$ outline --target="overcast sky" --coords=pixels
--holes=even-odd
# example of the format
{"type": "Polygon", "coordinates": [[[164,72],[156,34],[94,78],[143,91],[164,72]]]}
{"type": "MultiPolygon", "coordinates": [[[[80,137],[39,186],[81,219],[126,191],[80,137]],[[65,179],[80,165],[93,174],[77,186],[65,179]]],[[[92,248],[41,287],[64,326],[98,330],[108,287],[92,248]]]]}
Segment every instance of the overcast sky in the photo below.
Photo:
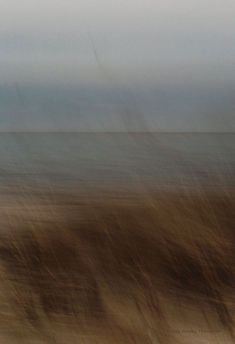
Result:
{"type": "Polygon", "coordinates": [[[235,2],[231,0],[118,0],[29,0],[0,0],[0,131],[19,130],[148,130],[173,131],[230,131],[235,129],[235,2]]]}

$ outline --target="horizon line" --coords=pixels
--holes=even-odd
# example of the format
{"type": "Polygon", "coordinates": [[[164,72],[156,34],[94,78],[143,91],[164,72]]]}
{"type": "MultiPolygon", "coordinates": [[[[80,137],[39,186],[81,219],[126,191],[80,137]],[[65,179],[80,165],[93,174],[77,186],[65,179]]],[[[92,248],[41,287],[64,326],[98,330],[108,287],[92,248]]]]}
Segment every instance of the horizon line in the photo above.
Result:
{"type": "Polygon", "coordinates": [[[131,130],[114,130],[116,131],[108,130],[90,130],[85,131],[73,130],[74,131],[66,130],[21,130],[1,131],[0,129],[0,134],[38,134],[72,134],[124,134],[142,134],[140,133],[149,134],[235,134],[235,130],[227,131],[229,130],[223,131],[194,131],[196,130],[188,131],[166,131],[150,130],[152,131],[144,130],[137,130],[139,131],[131,130]]]}

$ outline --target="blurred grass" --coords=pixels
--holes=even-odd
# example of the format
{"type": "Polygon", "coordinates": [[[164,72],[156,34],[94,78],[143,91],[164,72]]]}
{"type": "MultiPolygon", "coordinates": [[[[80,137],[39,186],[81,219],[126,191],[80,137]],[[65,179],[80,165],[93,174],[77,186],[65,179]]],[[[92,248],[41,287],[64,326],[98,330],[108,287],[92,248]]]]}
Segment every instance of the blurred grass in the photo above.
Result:
{"type": "Polygon", "coordinates": [[[174,343],[183,339],[174,332],[175,321],[181,321],[187,328],[203,326],[212,333],[219,330],[229,334],[230,340],[234,340],[234,329],[233,314],[235,303],[234,297],[235,275],[234,267],[235,257],[234,245],[235,201],[233,193],[201,190],[186,191],[168,192],[143,194],[142,199],[135,200],[105,199],[80,201],[69,195],[57,194],[45,205],[24,201],[24,206],[12,207],[1,210],[0,264],[1,268],[0,321],[0,332],[13,343],[66,343],[156,343],[174,343]]]}

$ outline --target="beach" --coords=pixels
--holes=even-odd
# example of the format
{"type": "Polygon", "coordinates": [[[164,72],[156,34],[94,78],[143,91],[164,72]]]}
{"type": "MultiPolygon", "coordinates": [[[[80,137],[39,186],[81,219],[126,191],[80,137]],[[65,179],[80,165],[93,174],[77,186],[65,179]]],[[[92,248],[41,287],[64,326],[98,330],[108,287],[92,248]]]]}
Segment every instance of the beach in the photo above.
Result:
{"type": "Polygon", "coordinates": [[[167,134],[38,134],[0,134],[1,149],[0,252],[1,288],[0,299],[1,306],[0,323],[1,340],[5,343],[81,343],[89,344],[128,343],[234,343],[234,286],[235,280],[234,229],[235,217],[234,180],[234,136],[230,134],[179,134],[175,135],[167,134]]]}

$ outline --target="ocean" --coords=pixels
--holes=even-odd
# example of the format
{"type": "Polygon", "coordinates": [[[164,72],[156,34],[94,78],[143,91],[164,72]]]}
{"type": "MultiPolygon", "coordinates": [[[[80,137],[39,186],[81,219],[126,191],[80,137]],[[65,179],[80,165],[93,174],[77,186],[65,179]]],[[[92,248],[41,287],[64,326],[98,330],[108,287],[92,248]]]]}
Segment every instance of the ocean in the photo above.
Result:
{"type": "Polygon", "coordinates": [[[232,190],[235,183],[235,134],[225,134],[167,133],[1,133],[0,138],[0,182],[1,202],[13,201],[14,194],[34,194],[41,195],[56,192],[79,195],[90,194],[99,194],[105,197],[121,197],[126,194],[133,195],[148,190],[167,190],[201,188],[232,190]]]}

